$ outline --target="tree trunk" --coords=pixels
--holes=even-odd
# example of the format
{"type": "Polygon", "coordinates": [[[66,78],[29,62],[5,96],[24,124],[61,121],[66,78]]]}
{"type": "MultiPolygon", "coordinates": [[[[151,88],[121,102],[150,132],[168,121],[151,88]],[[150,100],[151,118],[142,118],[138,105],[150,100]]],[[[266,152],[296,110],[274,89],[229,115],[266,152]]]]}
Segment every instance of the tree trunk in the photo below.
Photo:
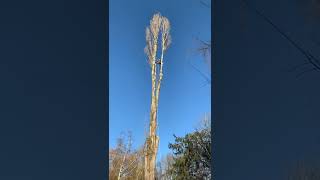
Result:
{"type": "Polygon", "coordinates": [[[149,134],[146,140],[145,147],[145,163],[144,167],[145,175],[145,180],[155,180],[156,160],[159,142],[159,138],[156,131],[157,129],[157,122],[158,106],[161,83],[163,75],[162,71],[163,69],[163,56],[164,52],[168,47],[171,41],[169,32],[170,28],[170,24],[167,18],[163,17],[159,14],[155,14],[150,22],[150,26],[146,30],[146,35],[147,45],[145,49],[146,54],[148,55],[149,61],[151,67],[152,87],[151,109],[150,114],[150,119],[149,134]],[[159,32],[162,32],[161,40],[162,44],[161,55],[160,60],[156,60],[158,38],[159,32]],[[158,63],[160,65],[159,70],[157,67],[158,63]],[[158,69],[159,71],[159,78],[157,74],[158,69]]]}
{"type": "Polygon", "coordinates": [[[150,118],[149,135],[146,142],[145,153],[145,180],[154,180],[155,178],[156,158],[158,147],[159,142],[159,138],[156,134],[157,122],[157,109],[158,105],[157,98],[158,93],[156,93],[156,65],[155,62],[152,66],[152,98],[151,107],[150,118]]]}
{"type": "Polygon", "coordinates": [[[146,142],[145,161],[145,180],[154,180],[155,168],[157,151],[158,149],[159,138],[156,134],[156,127],[157,127],[156,123],[157,111],[156,107],[157,107],[155,103],[157,101],[156,100],[154,96],[150,116],[151,117],[149,133],[149,137],[148,137],[146,142]]]}

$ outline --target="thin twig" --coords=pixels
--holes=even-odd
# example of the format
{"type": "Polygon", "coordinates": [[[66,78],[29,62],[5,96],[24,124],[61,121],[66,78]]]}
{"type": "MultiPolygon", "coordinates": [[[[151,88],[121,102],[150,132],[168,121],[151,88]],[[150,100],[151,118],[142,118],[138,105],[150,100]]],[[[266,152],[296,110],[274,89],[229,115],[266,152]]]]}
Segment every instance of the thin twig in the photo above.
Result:
{"type": "Polygon", "coordinates": [[[208,8],[210,8],[210,4],[205,2],[202,0],[199,2],[204,6],[208,8]]]}

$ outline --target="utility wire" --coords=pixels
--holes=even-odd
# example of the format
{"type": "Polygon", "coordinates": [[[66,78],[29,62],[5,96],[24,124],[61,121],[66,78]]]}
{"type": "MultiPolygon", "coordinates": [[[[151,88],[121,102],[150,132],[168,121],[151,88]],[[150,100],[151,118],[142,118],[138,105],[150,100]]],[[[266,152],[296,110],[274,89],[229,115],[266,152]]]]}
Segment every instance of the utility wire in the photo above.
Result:
{"type": "Polygon", "coordinates": [[[304,49],[294,41],[283,31],[276,25],[271,21],[271,19],[264,15],[264,14],[254,7],[250,6],[249,3],[245,0],[241,0],[247,7],[253,9],[255,13],[259,16],[265,21],[269,24],[279,33],[287,40],[299,51],[307,58],[308,62],[312,64],[314,67],[313,71],[314,70],[315,70],[319,71],[320,69],[319,63],[320,61],[317,59],[310,53],[306,50],[304,49]]]}

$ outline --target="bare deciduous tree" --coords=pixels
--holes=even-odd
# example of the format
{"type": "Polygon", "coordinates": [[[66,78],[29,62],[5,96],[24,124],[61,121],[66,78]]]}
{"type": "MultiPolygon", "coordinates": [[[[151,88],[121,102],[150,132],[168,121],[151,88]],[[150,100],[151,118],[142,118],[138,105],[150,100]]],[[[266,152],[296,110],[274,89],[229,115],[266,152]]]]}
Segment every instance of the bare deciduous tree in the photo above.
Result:
{"type": "Polygon", "coordinates": [[[170,154],[168,154],[161,159],[160,164],[161,165],[159,169],[159,179],[162,180],[173,180],[173,178],[172,174],[169,173],[170,169],[172,169],[172,167],[174,163],[174,159],[173,155],[169,153],[170,154]]]}
{"type": "Polygon", "coordinates": [[[145,180],[152,180],[155,178],[156,156],[159,142],[159,138],[156,133],[157,121],[158,106],[161,83],[163,76],[163,63],[164,54],[171,42],[170,29],[170,22],[166,17],[162,17],[160,13],[156,13],[152,18],[150,22],[150,26],[146,28],[146,43],[145,52],[147,55],[149,64],[151,68],[152,85],[151,108],[150,117],[149,134],[146,140],[145,145],[145,180]],[[160,58],[157,58],[158,42],[159,35],[161,35],[161,48],[161,53],[160,58]]]}
{"type": "Polygon", "coordinates": [[[116,148],[110,150],[109,153],[109,179],[114,180],[139,180],[143,179],[143,149],[133,150],[132,147],[132,137],[131,132],[128,132],[128,133],[118,139],[117,145],[116,148]]]}
{"type": "MultiPolygon", "coordinates": [[[[194,64],[190,62],[191,66],[205,79],[206,84],[211,84],[211,49],[212,45],[211,40],[205,41],[202,40],[198,38],[196,38],[196,42],[200,44],[198,46],[197,44],[196,53],[201,55],[204,59],[204,62],[207,66],[209,71],[207,73],[202,70],[201,70],[194,65],[194,64]]],[[[206,8],[211,9],[211,0],[200,0],[201,5],[205,6],[206,8]]]]}

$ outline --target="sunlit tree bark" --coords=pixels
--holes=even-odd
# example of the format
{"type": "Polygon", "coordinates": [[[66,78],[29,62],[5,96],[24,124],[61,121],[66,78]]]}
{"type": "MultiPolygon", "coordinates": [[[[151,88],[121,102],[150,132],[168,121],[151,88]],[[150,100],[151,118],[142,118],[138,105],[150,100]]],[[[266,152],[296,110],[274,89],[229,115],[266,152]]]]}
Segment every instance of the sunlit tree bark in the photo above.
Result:
{"type": "Polygon", "coordinates": [[[146,41],[147,45],[145,48],[145,52],[147,55],[151,70],[152,89],[151,98],[151,103],[150,120],[149,133],[145,143],[145,180],[152,180],[155,178],[156,158],[157,152],[158,150],[159,138],[156,131],[157,125],[157,118],[159,97],[160,89],[163,76],[163,63],[164,53],[167,49],[171,42],[171,38],[169,33],[170,29],[170,25],[169,20],[165,17],[161,16],[159,12],[152,17],[150,22],[150,26],[146,28],[146,41]],[[160,41],[161,49],[161,53],[160,58],[157,58],[158,43],[159,37],[161,35],[160,41]]]}

